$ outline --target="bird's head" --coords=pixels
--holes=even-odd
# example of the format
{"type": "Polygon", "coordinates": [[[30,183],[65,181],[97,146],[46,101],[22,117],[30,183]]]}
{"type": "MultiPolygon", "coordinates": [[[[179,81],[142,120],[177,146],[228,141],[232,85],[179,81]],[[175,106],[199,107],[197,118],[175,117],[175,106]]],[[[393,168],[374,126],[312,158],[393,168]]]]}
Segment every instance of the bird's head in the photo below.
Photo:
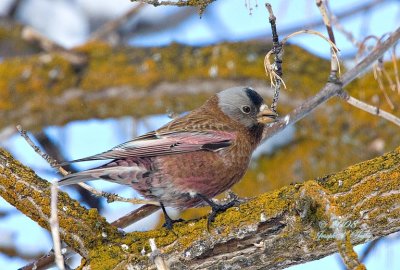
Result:
{"type": "Polygon", "coordinates": [[[217,94],[218,98],[218,105],[222,112],[232,119],[240,123],[249,128],[261,124],[266,124],[270,123],[275,122],[277,118],[277,114],[270,109],[268,107],[264,102],[263,98],[253,89],[249,87],[233,87],[220,92],[217,94]]]}

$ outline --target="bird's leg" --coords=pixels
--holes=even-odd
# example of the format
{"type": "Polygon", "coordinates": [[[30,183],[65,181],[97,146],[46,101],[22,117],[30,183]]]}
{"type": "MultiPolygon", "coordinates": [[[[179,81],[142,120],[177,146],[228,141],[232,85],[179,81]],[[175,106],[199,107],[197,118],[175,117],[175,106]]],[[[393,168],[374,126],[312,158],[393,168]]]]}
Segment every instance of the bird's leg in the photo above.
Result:
{"type": "Polygon", "coordinates": [[[164,204],[160,202],[160,205],[164,215],[165,219],[165,224],[164,222],[163,227],[167,228],[168,230],[172,230],[173,226],[174,223],[181,222],[185,220],[181,219],[174,220],[170,218],[166,211],[164,204]]]}
{"type": "Polygon", "coordinates": [[[208,217],[207,226],[208,231],[210,227],[210,225],[215,219],[218,213],[223,212],[232,207],[236,205],[239,201],[235,198],[231,201],[225,204],[221,205],[214,202],[212,200],[205,196],[201,194],[198,194],[196,195],[212,207],[212,211],[208,217]]]}

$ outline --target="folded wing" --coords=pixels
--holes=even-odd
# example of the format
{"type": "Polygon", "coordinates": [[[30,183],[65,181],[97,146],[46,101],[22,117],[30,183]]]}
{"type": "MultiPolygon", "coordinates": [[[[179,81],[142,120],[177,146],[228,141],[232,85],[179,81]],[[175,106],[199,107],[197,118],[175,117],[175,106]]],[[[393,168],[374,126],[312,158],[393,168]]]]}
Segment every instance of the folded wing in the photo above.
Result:
{"type": "Polygon", "coordinates": [[[69,163],[96,160],[118,159],[130,157],[147,157],[162,156],[203,150],[210,151],[218,151],[231,145],[232,141],[235,137],[235,133],[231,132],[220,131],[188,132],[171,132],[160,134],[155,133],[157,132],[151,132],[119,145],[109,150],[102,153],[84,158],[71,161],[60,164],[62,166],[69,163]]]}

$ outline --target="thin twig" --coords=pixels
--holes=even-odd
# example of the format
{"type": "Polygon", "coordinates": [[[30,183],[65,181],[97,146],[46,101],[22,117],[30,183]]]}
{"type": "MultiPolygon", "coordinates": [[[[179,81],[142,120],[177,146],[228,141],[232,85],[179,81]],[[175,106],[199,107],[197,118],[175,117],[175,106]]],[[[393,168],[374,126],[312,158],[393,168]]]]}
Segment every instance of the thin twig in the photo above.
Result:
{"type": "Polygon", "coordinates": [[[307,100],[301,105],[272,125],[265,128],[263,135],[263,141],[279,132],[288,126],[301,120],[319,106],[334,96],[343,96],[343,88],[361,75],[378,59],[387,51],[397,43],[400,38],[400,26],[384,41],[378,46],[366,57],[354,67],[346,72],[341,78],[341,85],[331,83],[327,83],[317,94],[307,100]]]}
{"type": "Polygon", "coordinates": [[[61,56],[72,64],[76,66],[84,66],[88,60],[86,55],[67,49],[51,40],[33,28],[29,26],[25,26],[22,30],[21,36],[25,40],[32,43],[36,43],[42,50],[49,53],[53,52],[57,52],[61,56]]]}
{"type": "MultiPolygon", "coordinates": [[[[332,43],[336,45],[334,34],[332,27],[332,25],[330,19],[331,16],[328,15],[328,12],[324,0],[316,0],[316,4],[319,9],[325,25],[326,27],[329,39],[332,43]]],[[[339,81],[338,73],[340,73],[339,70],[340,70],[340,66],[337,55],[338,51],[337,48],[332,46],[331,49],[331,67],[330,74],[328,80],[330,82],[335,83],[339,81]]]]}
{"type": "Polygon", "coordinates": [[[216,0],[205,0],[201,2],[204,2],[200,4],[200,1],[179,0],[177,1],[168,1],[150,0],[131,0],[131,2],[140,2],[150,4],[156,7],[159,6],[176,6],[180,7],[185,6],[198,6],[203,4],[207,5],[215,1],[216,0]]]}
{"type": "Polygon", "coordinates": [[[189,0],[166,1],[152,0],[131,0],[131,2],[140,2],[150,4],[154,6],[154,7],[161,6],[176,6],[180,7],[191,6],[198,7],[199,9],[199,13],[201,16],[206,7],[210,4],[216,0],[191,1],[189,0]]]}
{"type": "MultiPolygon", "coordinates": [[[[304,29],[306,30],[301,30],[291,34],[286,37],[282,40],[282,43],[285,44],[289,39],[301,34],[309,34],[316,35],[322,38],[329,43],[331,47],[332,53],[333,58],[336,63],[337,69],[338,74],[342,73],[341,72],[339,59],[337,55],[337,52],[339,52],[339,50],[336,45],[336,44],[332,42],[329,38],[326,37],[322,34],[317,31],[312,30],[308,29],[304,29]]],[[[337,83],[333,81],[332,81],[330,82],[337,83]]]]}
{"type": "Polygon", "coordinates": [[[391,33],[389,37],[381,43],[379,45],[375,46],[368,56],[367,56],[361,61],[353,68],[347,72],[342,76],[342,80],[343,86],[347,85],[352,81],[359,75],[366,71],[369,66],[374,62],[378,60],[382,55],[392,47],[399,41],[400,37],[400,27],[391,33]]]}
{"type": "Polygon", "coordinates": [[[277,32],[276,23],[276,17],[275,17],[270,3],[266,3],[265,5],[268,11],[269,15],[269,20],[271,27],[272,34],[273,40],[273,47],[271,51],[275,55],[274,60],[274,64],[271,66],[267,65],[264,58],[264,67],[268,70],[272,70],[273,72],[269,72],[271,80],[275,81],[271,84],[274,85],[275,89],[271,106],[271,109],[276,112],[277,105],[279,97],[280,90],[282,82],[282,77],[283,73],[282,69],[283,57],[283,46],[279,41],[279,37],[277,32]]]}
{"type": "Polygon", "coordinates": [[[64,261],[64,260],[61,249],[61,244],[59,232],[58,214],[57,211],[58,210],[57,206],[58,184],[57,180],[56,180],[52,182],[51,189],[51,215],[49,220],[50,226],[53,242],[53,248],[55,256],[55,260],[57,267],[61,270],[65,270],[64,261]]]}
{"type": "MultiPolygon", "coordinates": [[[[335,18],[338,20],[347,18],[370,10],[378,5],[384,4],[386,0],[373,0],[371,1],[359,1],[351,6],[347,6],[343,10],[338,12],[335,18]]],[[[300,30],[305,27],[309,29],[316,29],[324,25],[319,16],[318,18],[308,19],[304,22],[300,22],[290,27],[282,29],[280,31],[281,36],[285,36],[289,34],[300,30]]],[[[268,41],[272,39],[268,37],[266,38],[264,33],[262,36],[256,36],[252,38],[256,39],[260,39],[268,41]]],[[[286,1],[281,1],[282,5],[287,5],[286,1]]]]}
{"type": "Polygon", "coordinates": [[[379,116],[393,123],[398,126],[400,126],[400,118],[399,118],[392,114],[383,110],[378,107],[370,105],[351,96],[348,96],[348,97],[344,99],[350,104],[355,107],[356,107],[373,115],[379,116]]]}
{"type": "Polygon", "coordinates": [[[373,49],[380,44],[379,38],[378,37],[373,35],[368,35],[370,36],[365,37],[361,43],[360,43],[358,51],[355,58],[356,61],[363,56],[364,53],[368,53],[369,52],[373,49]],[[367,42],[371,39],[375,41],[376,44],[373,46],[367,46],[367,42]]]}
{"type": "Polygon", "coordinates": [[[359,48],[360,44],[358,40],[354,37],[353,33],[347,30],[340,22],[337,16],[331,12],[328,5],[325,7],[328,9],[330,17],[330,19],[334,25],[336,30],[337,30],[343,34],[356,48],[359,48]]]}
{"type": "Polygon", "coordinates": [[[159,249],[157,247],[154,238],[150,238],[149,241],[152,252],[151,251],[150,257],[153,259],[156,266],[157,270],[169,270],[169,268],[167,264],[161,255],[161,253],[159,249]]]}
{"type": "Polygon", "coordinates": [[[143,2],[138,4],[138,5],[132,8],[127,12],[123,15],[113,20],[107,22],[91,34],[91,37],[88,39],[92,41],[95,40],[104,40],[106,39],[113,34],[117,33],[120,28],[131,18],[137,14],[144,6],[143,2]]]}
{"type": "Polygon", "coordinates": [[[400,96],[400,75],[398,71],[397,62],[396,50],[397,44],[395,44],[392,49],[392,53],[391,56],[393,64],[395,80],[396,80],[397,91],[400,96]]]}
{"type": "MultiPolygon", "coordinates": [[[[322,38],[330,44],[334,59],[337,62],[338,72],[340,75],[340,66],[338,57],[336,53],[338,51],[339,51],[335,44],[319,32],[312,30],[301,30],[299,31],[291,34],[285,37],[281,42],[281,46],[283,47],[289,39],[297,35],[302,34],[311,34],[316,35],[322,38]]],[[[269,59],[272,54],[275,53],[271,49],[266,55],[264,59],[264,67],[266,72],[269,76],[271,81],[271,85],[275,87],[276,88],[277,87],[275,82],[279,80],[286,89],[286,86],[284,82],[280,76],[275,71],[275,69],[274,64],[271,64],[269,59]]],[[[331,82],[338,83],[338,82],[331,81],[331,82]]]]}
{"type": "Polygon", "coordinates": [[[389,96],[385,88],[383,80],[384,72],[383,60],[381,57],[378,61],[378,63],[373,65],[373,71],[374,79],[377,81],[379,88],[383,94],[385,99],[391,110],[395,110],[395,106],[389,96]],[[379,63],[382,62],[382,64],[379,63]]]}
{"type": "Polygon", "coordinates": [[[100,191],[84,183],[78,183],[78,185],[90,192],[95,196],[104,197],[106,198],[108,203],[115,202],[115,201],[124,202],[135,204],[149,204],[159,206],[159,202],[142,199],[128,198],[122,197],[116,194],[111,193],[102,191],[100,191]]]}
{"type": "MultiPolygon", "coordinates": [[[[390,97],[385,89],[384,83],[382,78],[386,78],[388,81],[391,87],[393,87],[394,83],[388,75],[386,71],[384,66],[383,55],[377,60],[377,63],[373,64],[373,71],[374,79],[377,81],[379,88],[382,92],[387,103],[392,110],[394,110],[395,106],[390,98],[390,97]]],[[[386,34],[379,38],[376,36],[372,35],[365,37],[363,41],[360,43],[359,50],[356,56],[356,60],[362,55],[366,52],[367,52],[372,50],[381,44],[383,39],[388,35],[386,34]],[[376,45],[372,46],[367,46],[366,44],[369,40],[374,40],[376,45]]],[[[393,46],[394,50],[396,45],[393,46]]]]}
{"type": "Polygon", "coordinates": [[[333,42],[332,43],[336,44],[334,34],[332,27],[332,25],[330,19],[331,16],[328,15],[328,12],[324,0],[316,0],[316,4],[319,9],[325,25],[327,29],[329,39],[333,42]]]}
{"type": "Polygon", "coordinates": [[[146,204],[133,211],[126,215],[112,222],[111,225],[115,226],[119,228],[124,228],[148,216],[159,210],[160,208],[159,206],[148,204],[146,204]]]}
{"type": "MultiPolygon", "coordinates": [[[[378,59],[377,64],[374,65],[374,77],[376,74],[376,79],[380,88],[383,93],[386,100],[392,111],[393,110],[395,109],[395,106],[391,100],[385,88],[383,80],[385,77],[389,84],[389,87],[393,87],[394,84],[392,80],[385,70],[383,55],[382,57],[378,59]]],[[[388,34],[386,33],[379,38],[377,42],[378,42],[379,45],[385,37],[386,38],[388,34]]]]}
{"type": "MultiPolygon", "coordinates": [[[[32,250],[28,250],[25,248],[21,248],[17,242],[18,241],[13,241],[10,243],[3,243],[5,242],[0,243],[0,254],[4,257],[8,257],[12,259],[21,259],[26,261],[30,261],[35,260],[39,257],[43,256],[43,252],[32,250]]],[[[8,231],[2,230],[2,234],[4,235],[9,233],[8,231]]],[[[15,240],[15,237],[12,235],[12,239],[15,240]]],[[[11,233],[13,234],[14,232],[11,233]]]]}
{"type": "MultiPolygon", "coordinates": [[[[21,125],[17,125],[16,127],[17,129],[20,134],[33,149],[36,153],[42,157],[49,165],[53,167],[53,166],[57,164],[57,162],[48,155],[42,151],[41,150],[30,138],[27,134],[27,132],[23,129],[21,125]]],[[[67,172],[60,167],[61,172],[64,176],[68,174],[68,172],[67,172]]]]}

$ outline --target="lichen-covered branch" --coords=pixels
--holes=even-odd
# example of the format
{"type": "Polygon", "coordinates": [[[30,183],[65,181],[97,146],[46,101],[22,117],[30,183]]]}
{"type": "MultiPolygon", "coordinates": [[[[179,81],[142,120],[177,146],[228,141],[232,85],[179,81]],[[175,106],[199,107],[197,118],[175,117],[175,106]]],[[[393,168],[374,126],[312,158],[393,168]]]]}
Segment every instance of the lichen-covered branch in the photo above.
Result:
{"type": "MultiPolygon", "coordinates": [[[[240,84],[252,85],[265,95],[272,95],[272,91],[265,88],[265,75],[261,67],[266,52],[264,43],[250,43],[222,44],[199,48],[174,44],[163,48],[114,48],[102,43],[91,43],[75,50],[87,56],[87,65],[78,69],[71,63],[57,53],[21,58],[6,59],[0,65],[0,130],[19,123],[29,130],[35,131],[49,125],[61,125],[74,120],[97,118],[119,117],[128,115],[139,118],[146,115],[164,113],[169,109],[178,112],[190,110],[201,105],[210,94],[225,88],[240,84]]],[[[286,83],[296,89],[290,95],[290,100],[282,93],[281,100],[283,113],[295,106],[289,106],[291,101],[312,95],[309,89],[317,89],[322,87],[330,68],[327,62],[317,58],[296,47],[291,46],[286,48],[285,58],[290,65],[286,69],[286,83]]],[[[400,38],[399,29],[389,39],[373,51],[368,59],[342,76],[343,87],[353,81],[400,38]]],[[[314,108],[341,91],[338,85],[332,84],[311,99],[314,108]]],[[[312,110],[307,103],[290,115],[289,123],[293,123],[304,117],[312,110]]],[[[275,127],[279,129],[287,125],[282,121],[275,127]]]]}
{"type": "MultiPolygon", "coordinates": [[[[97,42],[88,44],[76,49],[79,53],[87,56],[87,66],[77,69],[67,60],[56,53],[21,58],[17,57],[3,60],[0,65],[0,129],[18,124],[31,131],[37,131],[48,125],[61,125],[76,120],[130,116],[139,118],[147,115],[165,113],[168,109],[177,112],[187,111],[200,106],[211,94],[226,88],[239,85],[250,85],[257,88],[264,96],[273,93],[265,88],[265,74],[262,67],[267,44],[253,42],[229,44],[221,44],[199,48],[175,44],[161,48],[112,48],[106,44],[97,42]]],[[[310,96],[309,89],[318,89],[325,83],[325,74],[330,70],[327,62],[293,46],[287,46],[285,58],[292,64],[287,69],[286,82],[297,89],[290,93],[291,100],[303,98],[305,92],[310,96]],[[307,68],[304,68],[303,62],[307,62],[307,68]]],[[[282,93],[280,101],[287,104],[289,99],[282,93]]]]}
{"type": "Polygon", "coordinates": [[[151,0],[130,0],[133,2],[138,2],[150,4],[156,7],[159,6],[173,6],[184,7],[191,6],[198,7],[199,9],[199,13],[201,16],[206,7],[210,4],[216,0],[179,0],[175,1],[151,0]]]}
{"type": "MultiPolygon", "coordinates": [[[[336,225],[344,227],[353,244],[364,243],[400,230],[400,147],[386,155],[352,166],[341,172],[300,184],[285,187],[275,191],[261,195],[235,208],[230,209],[217,217],[209,233],[206,228],[206,218],[177,224],[171,232],[164,229],[120,235],[94,211],[82,209],[76,201],[71,200],[62,192],[59,197],[60,229],[62,239],[90,260],[84,261],[94,269],[125,269],[129,265],[154,268],[154,263],[146,256],[152,252],[148,240],[153,237],[157,246],[172,269],[216,269],[220,266],[263,267],[270,269],[278,269],[316,259],[338,251],[334,226],[326,208],[314,194],[324,192],[324,196],[330,201],[335,201],[335,214],[339,213],[344,223],[336,225]]],[[[48,229],[49,205],[49,184],[36,176],[33,172],[16,161],[3,149],[0,153],[0,195],[42,226],[48,229]]]]}
{"type": "MultiPolygon", "coordinates": [[[[326,214],[326,205],[322,205],[316,200],[303,197],[304,192],[317,193],[323,190],[328,198],[336,202],[337,209],[344,223],[335,226],[342,226],[348,233],[353,244],[363,243],[400,230],[400,147],[392,152],[380,157],[352,166],[341,172],[297,185],[285,187],[274,192],[264,194],[247,203],[218,216],[211,232],[207,233],[205,219],[178,226],[170,234],[164,230],[128,235],[128,239],[132,237],[138,240],[130,242],[130,250],[135,251],[144,248],[149,254],[150,248],[143,242],[143,238],[155,238],[158,247],[167,259],[172,269],[218,269],[231,266],[247,268],[251,266],[255,268],[280,269],[292,265],[302,263],[320,258],[337,251],[335,231],[324,225],[331,222],[326,214]]],[[[146,258],[132,255],[125,263],[151,267],[151,262],[146,258]]]]}
{"type": "Polygon", "coordinates": [[[22,32],[24,28],[21,24],[16,23],[15,20],[10,18],[0,17],[0,56],[2,57],[9,58],[15,56],[24,56],[34,54],[40,52],[41,50],[37,44],[32,44],[28,42],[22,38],[22,32]]]}
{"type": "MultiPolygon", "coordinates": [[[[38,177],[34,172],[17,161],[5,150],[0,149],[0,196],[15,207],[24,214],[36,222],[41,226],[49,231],[50,205],[50,184],[46,181],[38,177]]],[[[107,223],[104,218],[99,215],[95,209],[88,210],[84,208],[76,201],[69,198],[67,194],[60,192],[58,196],[58,208],[60,231],[61,239],[84,257],[88,257],[89,251],[92,247],[106,242],[110,239],[117,238],[119,234],[115,228],[107,223]]]]}

